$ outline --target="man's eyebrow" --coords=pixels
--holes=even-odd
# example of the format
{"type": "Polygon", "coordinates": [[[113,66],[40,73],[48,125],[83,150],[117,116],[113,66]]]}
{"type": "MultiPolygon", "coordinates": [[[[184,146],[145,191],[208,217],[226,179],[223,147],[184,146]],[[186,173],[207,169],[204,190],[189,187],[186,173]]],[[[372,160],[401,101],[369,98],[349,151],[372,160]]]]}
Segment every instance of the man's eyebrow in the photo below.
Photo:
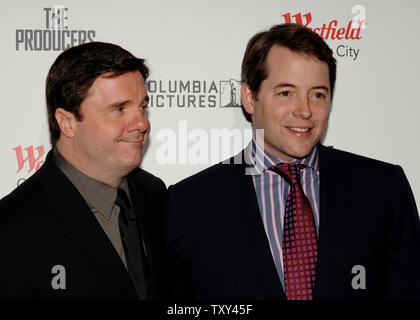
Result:
{"type": "Polygon", "coordinates": [[[125,106],[127,104],[131,101],[129,100],[126,100],[122,101],[118,101],[111,104],[106,107],[109,109],[111,109],[125,106]]]}
{"type": "Polygon", "coordinates": [[[296,87],[295,85],[288,83],[280,83],[276,85],[275,88],[288,87],[296,87]]]}
{"type": "MultiPolygon", "coordinates": [[[[118,101],[111,104],[107,106],[108,109],[119,108],[117,107],[122,107],[131,102],[130,100],[126,100],[122,101],[118,101]]],[[[142,104],[146,102],[147,103],[149,103],[150,99],[148,95],[147,94],[141,103],[142,104]]]]}
{"type": "Polygon", "coordinates": [[[328,92],[329,92],[329,88],[325,86],[316,86],[311,89],[322,89],[328,92]]]}
{"type": "MultiPolygon", "coordinates": [[[[288,83],[280,83],[276,85],[275,88],[290,87],[295,88],[296,86],[296,85],[288,83]]],[[[322,89],[328,92],[329,92],[329,91],[328,87],[321,85],[320,86],[316,86],[311,88],[311,90],[318,89],[322,89]]]]}

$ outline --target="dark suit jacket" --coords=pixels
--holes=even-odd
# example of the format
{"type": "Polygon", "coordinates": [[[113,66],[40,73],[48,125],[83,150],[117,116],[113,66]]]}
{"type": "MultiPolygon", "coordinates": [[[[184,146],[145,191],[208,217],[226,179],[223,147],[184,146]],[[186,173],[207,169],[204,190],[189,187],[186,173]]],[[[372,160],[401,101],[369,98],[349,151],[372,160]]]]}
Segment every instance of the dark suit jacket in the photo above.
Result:
{"type": "MultiPolygon", "coordinates": [[[[50,151],[43,166],[32,176],[7,196],[0,201],[0,299],[137,299],[136,292],[128,273],[115,249],[79,192],[55,164],[50,151]],[[52,268],[56,265],[64,266],[66,274],[66,289],[54,290],[51,285],[52,279],[56,274],[52,274],[52,268]]],[[[162,225],[162,208],[166,187],[161,180],[141,169],[136,169],[127,176],[134,209],[136,212],[138,225],[143,235],[147,256],[148,275],[151,289],[150,298],[155,299],[165,297],[165,288],[162,225]]]]}
{"type": "MultiPolygon", "coordinates": [[[[420,298],[420,224],[415,202],[408,182],[401,167],[325,147],[319,145],[320,174],[320,211],[319,246],[314,299],[390,299],[420,298]],[[366,289],[352,289],[352,278],[362,276],[359,270],[352,274],[352,268],[358,264],[365,268],[366,289]]],[[[173,288],[172,294],[177,297],[202,299],[286,299],[285,295],[274,264],[260,214],[251,176],[244,174],[246,165],[218,164],[178,183],[168,189],[168,198],[165,215],[165,229],[171,280],[173,288]]]]}

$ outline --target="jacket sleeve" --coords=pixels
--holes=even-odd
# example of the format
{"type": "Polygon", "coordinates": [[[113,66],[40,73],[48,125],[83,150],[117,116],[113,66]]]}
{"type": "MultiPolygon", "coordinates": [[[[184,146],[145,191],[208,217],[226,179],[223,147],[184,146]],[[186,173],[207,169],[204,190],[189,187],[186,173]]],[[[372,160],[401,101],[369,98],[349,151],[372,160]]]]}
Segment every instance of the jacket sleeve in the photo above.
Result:
{"type": "Polygon", "coordinates": [[[23,275],[21,271],[21,266],[17,263],[13,253],[3,240],[0,237],[0,300],[12,300],[31,299],[31,296],[27,287],[27,282],[23,275]]]}
{"type": "Polygon", "coordinates": [[[393,215],[390,220],[387,244],[387,295],[388,299],[420,299],[420,224],[419,217],[414,197],[408,181],[401,167],[396,166],[395,183],[395,194],[393,215]]]}
{"type": "Polygon", "coordinates": [[[188,255],[187,226],[186,212],[181,208],[180,203],[182,203],[182,195],[177,195],[176,191],[176,187],[170,186],[168,189],[164,212],[164,221],[165,239],[166,255],[169,274],[170,293],[172,298],[186,299],[190,299],[192,292],[190,282],[190,265],[188,255]]]}

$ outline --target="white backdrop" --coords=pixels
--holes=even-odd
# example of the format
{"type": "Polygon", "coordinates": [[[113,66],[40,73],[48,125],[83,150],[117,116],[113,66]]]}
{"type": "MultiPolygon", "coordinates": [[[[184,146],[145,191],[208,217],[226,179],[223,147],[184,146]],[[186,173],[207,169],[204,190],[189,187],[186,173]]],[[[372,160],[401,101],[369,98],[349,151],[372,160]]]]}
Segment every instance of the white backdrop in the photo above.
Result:
{"type": "MultiPolygon", "coordinates": [[[[420,108],[418,101],[420,65],[418,55],[420,44],[416,19],[420,8],[420,2],[413,0],[395,1],[325,1],[231,0],[198,0],[154,1],[134,0],[104,1],[99,0],[83,1],[57,1],[2,0],[0,4],[0,32],[2,44],[0,64],[2,75],[0,82],[3,116],[0,128],[1,179],[0,184],[0,198],[7,194],[39,167],[50,149],[44,92],[45,79],[50,66],[61,51],[52,50],[48,37],[54,33],[64,35],[66,45],[77,44],[88,36],[93,40],[117,43],[139,57],[146,58],[152,72],[149,84],[149,94],[153,99],[149,114],[152,125],[150,141],[142,167],[160,177],[169,185],[237,152],[249,139],[249,124],[238,107],[224,107],[230,100],[230,84],[239,89],[240,67],[246,43],[252,35],[275,24],[285,22],[289,15],[294,23],[300,16],[303,23],[313,28],[322,28],[323,24],[346,29],[352,19],[366,21],[357,34],[360,39],[339,39],[330,32],[326,40],[333,50],[338,61],[338,77],[329,128],[324,143],[348,151],[400,165],[404,168],[418,202],[420,198],[420,152],[418,148],[420,108]],[[226,138],[235,133],[239,142],[219,155],[210,147],[219,140],[220,133],[226,138]],[[54,12],[61,20],[51,17],[54,12]]],[[[233,99],[239,102],[238,89],[233,99]]]]}

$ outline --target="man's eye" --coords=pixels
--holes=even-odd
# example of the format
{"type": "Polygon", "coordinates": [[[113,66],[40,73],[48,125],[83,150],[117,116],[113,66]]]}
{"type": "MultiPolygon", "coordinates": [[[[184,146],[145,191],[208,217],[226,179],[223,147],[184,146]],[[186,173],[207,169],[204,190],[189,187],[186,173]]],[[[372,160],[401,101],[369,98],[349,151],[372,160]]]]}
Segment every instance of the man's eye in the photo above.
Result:
{"type": "Polygon", "coordinates": [[[290,91],[281,91],[279,94],[279,95],[284,96],[289,96],[290,95],[290,91]]]}
{"type": "Polygon", "coordinates": [[[324,93],[320,92],[316,92],[315,94],[315,98],[321,99],[325,99],[326,97],[326,95],[324,93]]]}

